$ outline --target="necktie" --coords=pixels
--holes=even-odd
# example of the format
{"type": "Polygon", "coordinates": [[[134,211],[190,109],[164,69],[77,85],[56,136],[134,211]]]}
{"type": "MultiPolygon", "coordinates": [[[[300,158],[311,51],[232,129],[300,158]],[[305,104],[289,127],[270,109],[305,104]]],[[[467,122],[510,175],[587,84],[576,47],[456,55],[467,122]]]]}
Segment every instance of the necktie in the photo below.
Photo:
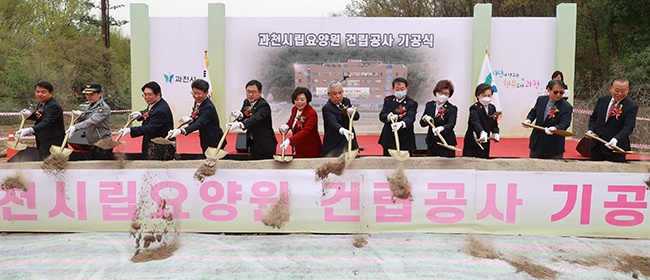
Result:
{"type": "Polygon", "coordinates": [[[606,116],[605,121],[607,121],[609,117],[614,115],[613,109],[614,109],[616,102],[616,101],[613,97],[608,107],[608,110],[606,116]]]}

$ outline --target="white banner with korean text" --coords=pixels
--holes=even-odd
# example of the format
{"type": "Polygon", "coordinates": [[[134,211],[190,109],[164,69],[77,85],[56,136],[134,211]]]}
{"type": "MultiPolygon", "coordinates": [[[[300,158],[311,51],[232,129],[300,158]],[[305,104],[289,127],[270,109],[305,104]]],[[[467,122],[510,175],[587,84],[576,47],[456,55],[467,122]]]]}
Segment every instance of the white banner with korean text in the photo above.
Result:
{"type": "Polygon", "coordinates": [[[477,233],[642,237],[650,237],[649,223],[644,220],[648,212],[648,198],[645,181],[649,174],[637,173],[582,173],[452,170],[404,170],[413,189],[410,199],[393,199],[387,179],[395,170],[346,170],[342,176],[332,175],[323,181],[316,178],[313,170],[269,170],[219,169],[216,174],[200,182],[193,178],[195,169],[102,169],[98,170],[68,170],[57,176],[47,175],[41,170],[0,170],[3,179],[17,174],[29,180],[27,190],[16,189],[0,190],[1,231],[128,231],[132,220],[140,213],[153,220],[170,212],[181,225],[180,230],[190,232],[319,232],[344,233],[409,231],[414,232],[477,233]],[[265,225],[260,221],[283,193],[288,195],[290,217],[278,230],[265,225]]]}

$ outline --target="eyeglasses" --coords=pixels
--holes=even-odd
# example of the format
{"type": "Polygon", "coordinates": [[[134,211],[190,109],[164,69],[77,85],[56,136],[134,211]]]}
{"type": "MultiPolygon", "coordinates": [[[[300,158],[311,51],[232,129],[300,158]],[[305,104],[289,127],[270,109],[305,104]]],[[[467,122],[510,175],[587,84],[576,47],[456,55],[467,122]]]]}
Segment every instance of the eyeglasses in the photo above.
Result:
{"type": "Polygon", "coordinates": [[[552,91],[552,93],[556,95],[561,94],[565,93],[563,92],[565,91],[552,91]]]}
{"type": "Polygon", "coordinates": [[[207,93],[201,91],[193,92],[195,91],[190,91],[190,94],[193,95],[202,95],[207,93]]]}
{"type": "Polygon", "coordinates": [[[256,94],[260,92],[256,90],[246,90],[246,94],[256,94]]]}

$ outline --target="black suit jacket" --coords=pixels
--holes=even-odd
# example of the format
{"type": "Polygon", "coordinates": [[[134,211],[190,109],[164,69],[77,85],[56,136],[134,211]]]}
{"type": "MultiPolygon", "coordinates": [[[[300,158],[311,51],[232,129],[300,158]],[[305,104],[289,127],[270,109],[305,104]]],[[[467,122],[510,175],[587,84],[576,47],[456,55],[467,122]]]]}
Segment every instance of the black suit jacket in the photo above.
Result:
{"type": "MultiPolygon", "coordinates": [[[[456,134],[455,136],[454,130],[457,119],[457,107],[447,101],[442,106],[444,109],[444,113],[440,117],[436,111],[436,101],[431,101],[426,103],[423,115],[428,115],[433,117],[433,122],[436,127],[442,126],[444,129],[441,133],[442,136],[449,145],[453,146],[457,145],[456,134]]],[[[432,129],[428,123],[422,119],[420,119],[420,125],[423,127],[429,127],[427,133],[426,142],[428,146],[438,146],[436,142],[440,142],[439,138],[433,134],[432,129]]]]}
{"type": "Polygon", "coordinates": [[[277,140],[276,140],[272,125],[271,108],[267,101],[263,98],[259,98],[252,107],[247,99],[244,100],[241,110],[243,117],[239,120],[243,123],[247,138],[247,145],[251,150],[251,157],[256,159],[256,155],[272,153],[276,151],[277,140]]]}
{"type": "MultiPolygon", "coordinates": [[[[635,126],[638,109],[638,105],[628,98],[621,100],[618,104],[623,106],[621,107],[622,113],[617,117],[612,115],[605,121],[606,116],[610,113],[607,110],[612,98],[610,95],[599,98],[591,115],[589,121],[589,130],[591,130],[604,140],[609,142],[613,137],[618,140],[617,146],[625,150],[630,150],[630,143],[629,136],[633,131],[635,126]]],[[[603,145],[593,139],[590,144],[591,149],[599,147],[604,154],[609,155],[614,155],[614,153],[603,145]]]]}
{"type": "Polygon", "coordinates": [[[484,131],[488,133],[499,133],[497,118],[493,117],[496,112],[496,107],[492,104],[488,104],[488,113],[486,113],[485,108],[480,102],[475,102],[469,109],[468,127],[464,137],[463,156],[469,156],[485,158],[489,158],[490,144],[490,140],[486,143],[481,143],[481,146],[485,149],[481,150],[477,143],[476,144],[474,133],[476,134],[476,138],[480,137],[480,133],[484,131]]]}
{"type": "MultiPolygon", "coordinates": [[[[156,102],[148,112],[147,110],[139,111],[144,115],[137,120],[142,121],[142,125],[138,127],[132,127],[130,133],[132,137],[136,137],[143,136],[142,147],[142,151],[145,157],[149,157],[148,150],[149,144],[152,139],[159,137],[166,137],[169,131],[174,128],[173,121],[173,115],[167,102],[161,98],[157,103],[156,102]],[[147,116],[146,120],[144,117],[145,113],[147,116]]],[[[172,137],[171,141],[174,141],[172,137]]]]}
{"type": "Polygon", "coordinates": [[[387,117],[390,112],[399,116],[397,122],[404,121],[406,124],[406,128],[398,130],[400,145],[400,150],[415,150],[416,148],[415,142],[414,125],[418,105],[417,102],[408,96],[407,96],[401,101],[399,103],[394,95],[385,97],[382,109],[379,115],[380,121],[384,123],[378,142],[384,149],[396,149],[395,137],[391,127],[391,122],[387,117]]]}
{"type": "MultiPolygon", "coordinates": [[[[328,100],[326,104],[322,108],[324,127],[324,131],[322,151],[322,156],[338,156],[347,151],[347,144],[348,142],[345,137],[339,133],[339,129],[342,127],[349,130],[349,118],[346,111],[342,110],[328,100]]],[[[344,97],[341,103],[346,107],[350,107],[351,103],[349,99],[344,97]]],[[[355,137],[352,141],[352,149],[358,149],[358,145],[355,132],[355,137]]],[[[360,117],[358,110],[353,117],[353,120],[358,120],[360,117]]],[[[352,131],[354,133],[354,127],[352,131]]]]}
{"type": "MultiPolygon", "coordinates": [[[[217,147],[224,133],[221,128],[217,112],[210,98],[206,98],[199,106],[198,110],[195,115],[191,115],[193,122],[185,128],[185,135],[197,130],[199,131],[200,143],[202,150],[205,152],[208,147],[221,148],[227,144],[225,140],[221,147],[217,147]]],[[[196,105],[195,101],[193,108],[196,105]]]]}
{"type": "Polygon", "coordinates": [[[35,120],[35,124],[33,127],[38,149],[42,160],[50,154],[49,150],[52,145],[60,146],[62,144],[65,134],[63,115],[63,111],[61,107],[54,98],[51,98],[43,104],[45,105],[37,105],[36,111],[27,118],[29,120],[35,120]]]}
{"type": "MultiPolygon", "coordinates": [[[[573,107],[566,100],[561,99],[554,104],[554,105],[558,110],[554,117],[549,115],[545,117],[546,111],[545,113],[546,106],[549,100],[549,95],[538,97],[534,106],[527,115],[527,119],[533,121],[535,125],[546,127],[554,127],[560,130],[565,130],[571,125],[572,113],[573,107]]],[[[564,136],[553,134],[548,136],[544,131],[537,129],[532,129],[529,142],[529,147],[531,150],[535,148],[537,152],[547,156],[554,156],[563,154],[565,150],[565,138],[564,136]]]]}

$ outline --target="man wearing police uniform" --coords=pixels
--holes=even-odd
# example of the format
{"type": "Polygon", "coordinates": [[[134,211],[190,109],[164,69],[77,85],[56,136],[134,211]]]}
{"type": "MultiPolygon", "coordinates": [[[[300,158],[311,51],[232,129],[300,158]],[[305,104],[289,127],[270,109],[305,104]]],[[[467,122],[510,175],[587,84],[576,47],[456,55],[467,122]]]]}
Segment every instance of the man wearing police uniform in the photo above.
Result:
{"type": "Polygon", "coordinates": [[[90,83],[85,85],[83,91],[88,102],[84,103],[85,111],[80,111],[76,110],[71,113],[80,116],[79,121],[68,129],[66,133],[73,135],[76,130],[83,130],[89,145],[91,145],[90,159],[95,160],[104,160],[113,159],[112,149],[106,150],[93,145],[101,139],[111,140],[110,113],[110,107],[104,102],[101,85],[97,83],[90,83]]]}

